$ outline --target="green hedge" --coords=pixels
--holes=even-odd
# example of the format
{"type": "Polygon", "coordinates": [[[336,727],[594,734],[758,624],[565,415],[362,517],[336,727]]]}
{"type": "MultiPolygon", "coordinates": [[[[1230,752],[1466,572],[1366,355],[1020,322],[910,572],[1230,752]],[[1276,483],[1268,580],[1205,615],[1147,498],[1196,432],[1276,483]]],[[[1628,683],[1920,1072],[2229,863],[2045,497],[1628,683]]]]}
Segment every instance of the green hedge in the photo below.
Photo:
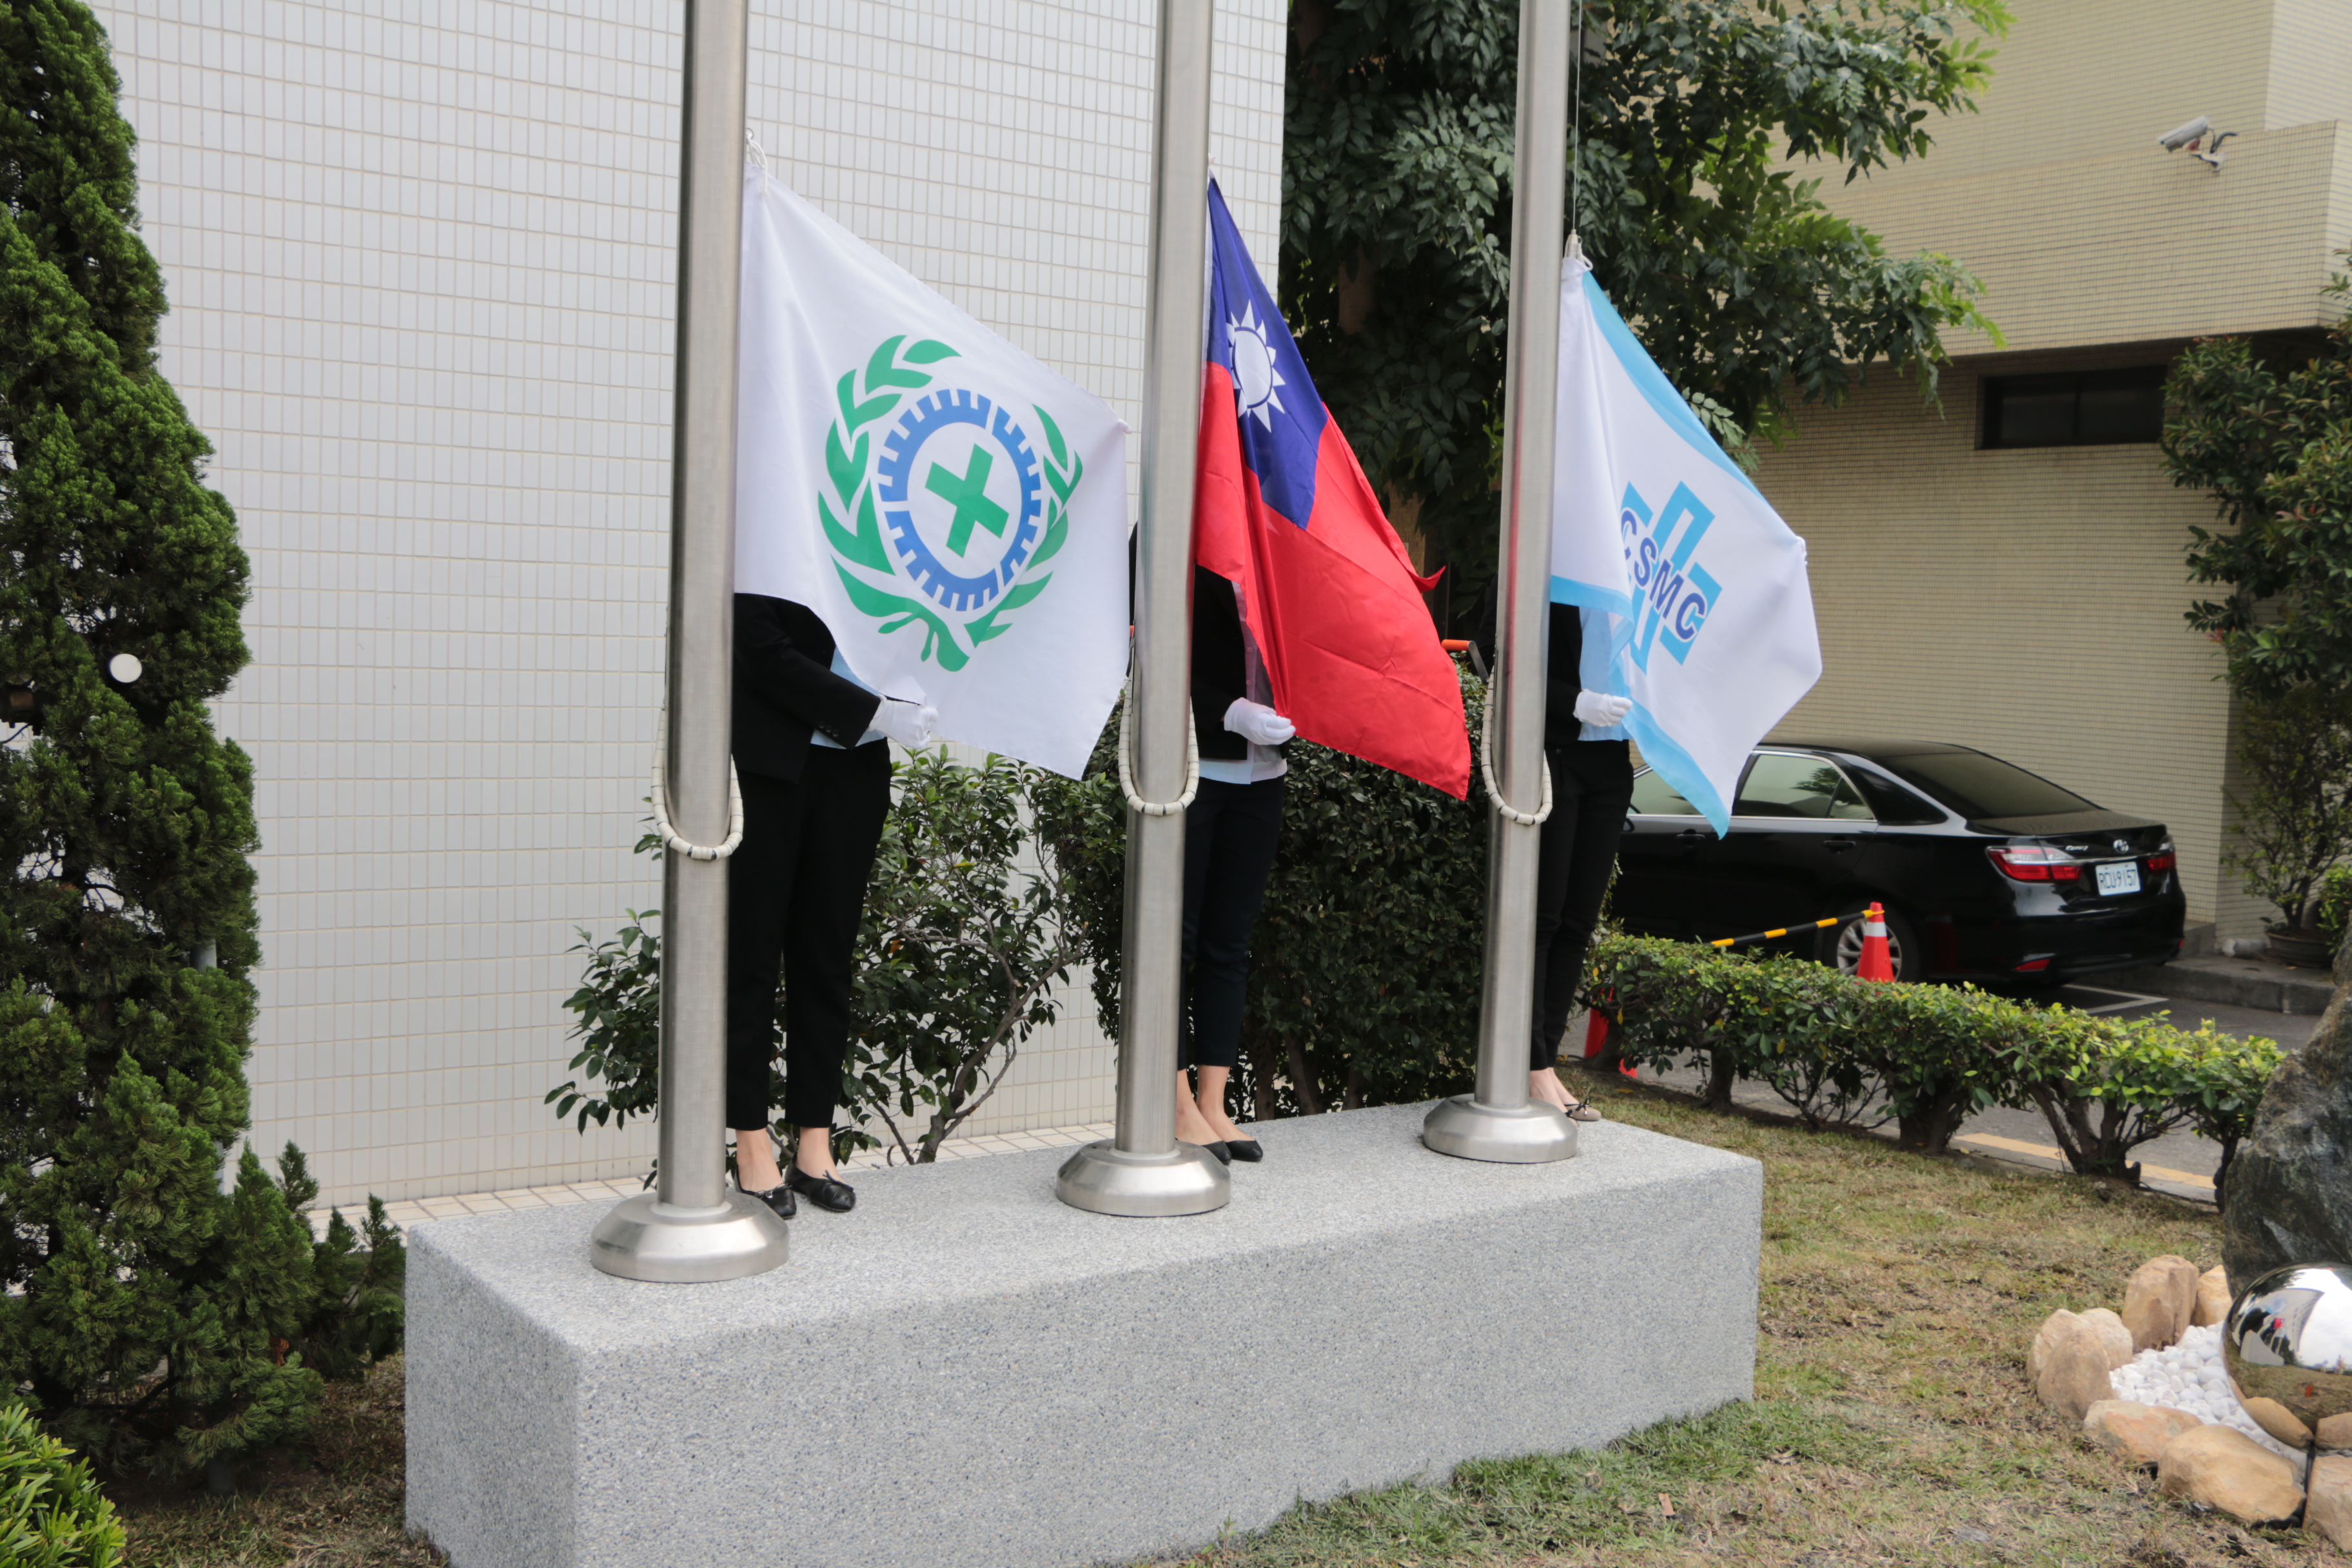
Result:
{"type": "Polygon", "coordinates": [[[88,1468],[66,1446],[45,1434],[21,1403],[0,1403],[0,1563],[14,1568],[112,1568],[122,1562],[126,1536],[110,1502],[101,1494],[88,1468]]]}
{"type": "MultiPolygon", "coordinates": [[[[1368,762],[1301,741],[1288,744],[1284,828],[1254,938],[1235,1096],[1253,1119],[1426,1100],[1467,1089],[1474,1076],[1483,950],[1489,811],[1484,788],[1475,782],[1464,802],[1368,762]]],[[[1127,821],[1116,769],[1118,715],[1112,715],[1084,781],[1044,779],[1037,793],[1038,832],[1063,877],[1079,962],[1090,965],[1102,1029],[1117,1036],[1121,980],[1127,821]]],[[[1484,684],[1463,673],[1461,686],[1473,735],[1483,715],[1484,684]]]]}
{"type": "Polygon", "coordinates": [[[2281,1051],[2273,1041],[2179,1029],[2161,1018],[2124,1022],[2002,998],[1969,987],[1859,982],[1819,964],[1782,955],[1754,956],[1663,940],[1612,936],[1596,942],[1592,968],[1595,1002],[1618,1020],[1612,1044],[1626,1061],[1661,1067],[1694,1052],[1707,1058],[1710,1102],[1727,1103],[1732,1081],[1742,1077],[1769,1082],[1810,1125],[1853,1122],[1867,1106],[1883,1105],[1905,1146],[1940,1152],[1969,1114],[1993,1105],[2040,1108],[2074,1171],[2137,1178],[2131,1150],[2173,1131],[2188,1127],[2221,1145],[2216,1195],[2281,1051]]]}
{"type": "MultiPolygon", "coordinates": [[[[955,763],[942,747],[901,754],[891,761],[894,803],[882,833],[861,919],[851,1033],[837,1095],[836,1154],[883,1145],[887,1134],[888,1155],[923,1163],[994,1093],[1028,1038],[1060,1015],[1059,986],[1077,953],[1076,899],[1052,863],[1031,867],[1028,818],[1042,812],[1035,795],[1049,783],[1066,791],[1076,786],[996,755],[975,767],[955,763]]],[[[544,1095],[558,1117],[618,1127],[659,1110],[660,937],[656,910],[633,911],[614,938],[600,943],[583,928],[578,951],[588,954],[582,984],[563,1006],[578,1016],[573,1076],[544,1095]]],[[[770,1105],[784,1104],[781,1066],[772,1061],[770,1105]]],[[[786,1018],[780,987],[772,1024],[780,1041],[786,1018]]],[[[647,832],[635,850],[658,857],[661,841],[647,832]]],[[[772,1130],[788,1141],[795,1132],[779,1118],[772,1130]]],[[[1114,784],[1106,813],[1118,805],[1114,784]]]]}

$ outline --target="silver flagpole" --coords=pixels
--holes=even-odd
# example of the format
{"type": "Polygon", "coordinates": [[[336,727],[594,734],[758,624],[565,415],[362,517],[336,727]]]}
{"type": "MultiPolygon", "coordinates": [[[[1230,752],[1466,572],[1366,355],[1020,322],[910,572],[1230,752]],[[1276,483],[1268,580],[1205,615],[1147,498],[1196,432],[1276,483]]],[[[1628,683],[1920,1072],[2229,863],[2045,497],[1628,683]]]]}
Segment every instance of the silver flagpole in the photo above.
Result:
{"type": "MultiPolygon", "coordinates": [[[[1497,661],[1487,700],[1499,706],[1495,773],[1510,805],[1531,815],[1543,790],[1550,510],[1553,479],[1570,63],[1571,0],[1524,0],[1521,5],[1510,309],[1506,392],[1503,507],[1497,600],[1497,661]]],[[[1426,1117],[1423,1142],[1432,1150],[1460,1157],[1507,1163],[1541,1163],[1575,1155],[1575,1125],[1551,1106],[1530,1102],[1527,1084],[1532,1028],[1533,924],[1540,828],[1497,812],[1491,817],[1486,938],[1475,1094],[1443,1101],[1426,1117]]]]}
{"type": "MultiPolygon", "coordinates": [[[[1129,719],[1136,743],[1134,783],[1141,801],[1160,806],[1176,803],[1186,786],[1191,589],[1190,545],[1202,374],[1209,132],[1214,5],[1211,0],[1160,0],[1143,420],[1142,490],[1137,558],[1135,665],[1129,719]]],[[[1181,810],[1158,815],[1129,810],[1120,1046],[1114,1140],[1079,1149],[1060,1169],[1056,1190],[1063,1202],[1091,1212],[1127,1216],[1174,1215],[1212,1211],[1229,1202],[1228,1175],[1206,1151],[1174,1139],[1184,816],[1181,810]]]]}
{"type": "MultiPolygon", "coordinates": [[[[747,48],[748,0],[686,0],[674,418],[672,534],[665,767],[668,816],[679,837],[696,846],[719,847],[731,833],[730,782],[733,534],[742,156],[747,48]]],[[[750,1276],[780,1266],[786,1258],[785,1225],[764,1205],[729,1189],[724,1180],[723,1100],[728,866],[724,858],[696,858],[671,847],[665,856],[658,1188],[619,1204],[594,1229],[591,1258],[602,1271],[644,1281],[709,1281],[750,1276]]]]}

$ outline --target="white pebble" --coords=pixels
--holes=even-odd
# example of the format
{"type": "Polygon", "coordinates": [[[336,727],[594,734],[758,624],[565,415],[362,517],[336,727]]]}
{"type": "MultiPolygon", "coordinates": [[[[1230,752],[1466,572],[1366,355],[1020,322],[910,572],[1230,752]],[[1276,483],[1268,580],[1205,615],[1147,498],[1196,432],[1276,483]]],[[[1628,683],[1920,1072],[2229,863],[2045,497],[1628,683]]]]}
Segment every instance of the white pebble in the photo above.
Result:
{"type": "Polygon", "coordinates": [[[2267,1435],[2242,1407],[2231,1387],[2221,1352],[2220,1325],[2188,1328],[2177,1346],[2140,1352],[2131,1363],[2110,1373],[2116,1397],[2181,1410],[2203,1422],[2222,1424],[2248,1435],[2273,1451],[2292,1458],[2299,1456],[2267,1435]]]}

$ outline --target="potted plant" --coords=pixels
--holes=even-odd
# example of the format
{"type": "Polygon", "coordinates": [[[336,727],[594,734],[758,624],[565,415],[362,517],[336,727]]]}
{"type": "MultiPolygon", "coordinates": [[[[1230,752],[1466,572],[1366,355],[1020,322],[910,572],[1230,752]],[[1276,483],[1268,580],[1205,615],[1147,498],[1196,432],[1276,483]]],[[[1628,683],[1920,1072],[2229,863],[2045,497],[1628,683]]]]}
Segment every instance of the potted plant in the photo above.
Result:
{"type": "Polygon", "coordinates": [[[2315,897],[2314,921],[2328,942],[2331,954],[2340,947],[2352,925],[2352,863],[2334,867],[2326,875],[2315,897]]]}
{"type": "Polygon", "coordinates": [[[2286,963],[2325,966],[2334,947],[2318,921],[2330,871],[2352,852],[2352,689],[2309,683],[2272,697],[2246,699],[2242,713],[2242,731],[2239,753],[2248,788],[2230,799],[2237,814],[2237,843],[2224,853],[2224,861],[2242,875],[2246,889],[2273,905],[2281,918],[2268,925],[2271,953],[2286,963]]]}

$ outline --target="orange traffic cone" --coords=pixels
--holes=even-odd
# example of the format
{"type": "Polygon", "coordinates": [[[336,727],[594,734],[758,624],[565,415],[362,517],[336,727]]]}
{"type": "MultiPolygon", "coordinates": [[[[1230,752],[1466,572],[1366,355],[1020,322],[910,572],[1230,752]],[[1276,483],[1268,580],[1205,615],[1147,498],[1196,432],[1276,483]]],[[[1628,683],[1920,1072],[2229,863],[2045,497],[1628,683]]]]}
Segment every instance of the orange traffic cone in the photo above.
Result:
{"type": "MultiPolygon", "coordinates": [[[[1590,1012],[1587,1037],[1583,1055],[1587,1059],[1601,1056],[1605,1052],[1612,1026],[1609,1015],[1596,1007],[1590,1012]]],[[[1617,1064],[1617,1070],[1623,1076],[1639,1081],[1637,1071],[1621,1059],[1617,1064]]]]}
{"type": "Polygon", "coordinates": [[[1865,981],[1893,982],[1895,978],[1890,957],[1884,911],[1880,903],[1873,901],[1864,917],[1864,940],[1856,973],[1858,978],[1865,981]]]}

